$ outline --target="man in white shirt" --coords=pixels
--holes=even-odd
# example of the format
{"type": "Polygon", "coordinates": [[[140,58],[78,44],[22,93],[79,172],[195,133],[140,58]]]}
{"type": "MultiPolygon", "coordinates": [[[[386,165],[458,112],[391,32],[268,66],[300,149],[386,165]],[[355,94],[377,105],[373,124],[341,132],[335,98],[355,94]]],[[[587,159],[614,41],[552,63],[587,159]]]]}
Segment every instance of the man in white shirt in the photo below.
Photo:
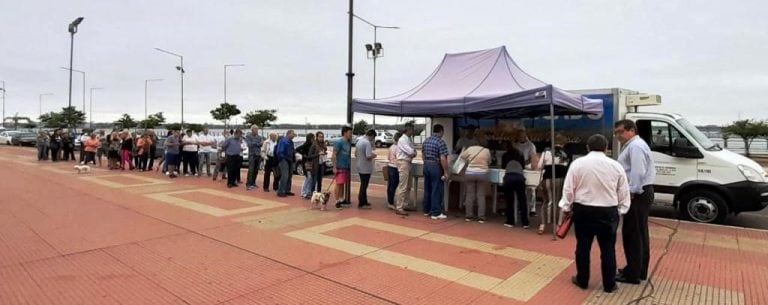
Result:
{"type": "Polygon", "coordinates": [[[198,158],[198,139],[191,129],[188,129],[186,133],[182,138],[182,154],[183,168],[184,176],[188,176],[193,175],[200,177],[197,170],[198,158]]]}
{"type": "Polygon", "coordinates": [[[410,178],[411,165],[413,158],[415,158],[417,154],[411,138],[414,134],[413,125],[406,125],[403,134],[399,140],[397,145],[398,147],[397,155],[399,179],[399,183],[396,192],[396,206],[395,213],[398,215],[407,216],[408,214],[404,209],[407,205],[406,200],[408,189],[408,182],[410,178]]]}
{"type": "Polygon", "coordinates": [[[394,136],[394,144],[389,147],[388,161],[387,168],[388,173],[387,175],[388,179],[387,190],[387,196],[388,208],[395,210],[395,193],[399,183],[398,163],[397,158],[397,153],[399,149],[397,144],[402,135],[402,132],[397,132],[394,136]]]}
{"type": "Polygon", "coordinates": [[[607,293],[614,292],[617,288],[615,276],[616,264],[615,250],[616,234],[620,215],[626,214],[630,205],[630,198],[628,182],[624,170],[618,162],[606,156],[608,141],[604,136],[597,134],[590,137],[587,142],[589,154],[572,162],[565,179],[562,198],[559,205],[566,214],[571,214],[577,240],[576,249],[576,257],[577,275],[572,278],[572,283],[583,289],[587,289],[590,275],[590,254],[592,241],[596,236],[601,253],[601,265],[603,289],[607,293]]]}
{"type": "Polygon", "coordinates": [[[216,141],[214,137],[209,133],[209,129],[206,127],[201,135],[197,135],[199,147],[199,158],[200,163],[197,171],[198,173],[202,172],[203,165],[205,165],[207,177],[211,177],[211,173],[210,168],[211,160],[215,158],[216,148],[216,141]]]}

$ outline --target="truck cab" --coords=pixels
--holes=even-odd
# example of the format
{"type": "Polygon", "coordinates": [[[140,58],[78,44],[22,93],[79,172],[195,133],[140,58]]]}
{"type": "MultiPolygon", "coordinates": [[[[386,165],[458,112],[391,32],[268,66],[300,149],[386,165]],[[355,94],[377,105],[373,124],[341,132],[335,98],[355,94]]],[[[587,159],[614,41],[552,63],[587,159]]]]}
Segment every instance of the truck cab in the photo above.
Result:
{"type": "Polygon", "coordinates": [[[761,210],[768,205],[768,176],[760,165],[748,158],[722,148],[715,144],[686,119],[677,114],[633,112],[628,112],[624,118],[634,121],[638,128],[638,134],[651,148],[656,169],[656,176],[654,187],[657,203],[673,205],[684,218],[698,222],[709,223],[721,223],[727,214],[761,210]]]}

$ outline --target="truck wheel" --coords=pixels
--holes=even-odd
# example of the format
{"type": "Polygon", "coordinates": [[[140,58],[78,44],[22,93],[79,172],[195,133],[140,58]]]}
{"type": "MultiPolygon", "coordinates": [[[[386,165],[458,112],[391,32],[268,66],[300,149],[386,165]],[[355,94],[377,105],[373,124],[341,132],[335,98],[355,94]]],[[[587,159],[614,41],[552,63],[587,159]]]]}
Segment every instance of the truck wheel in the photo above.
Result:
{"type": "Polygon", "coordinates": [[[682,196],[679,207],[681,214],[685,219],[702,223],[722,223],[726,216],[728,211],[725,201],[720,195],[713,191],[701,189],[703,190],[693,190],[682,196]]]}
{"type": "Polygon", "coordinates": [[[303,166],[299,165],[297,165],[295,171],[297,176],[298,175],[302,176],[304,175],[304,171],[303,166]]]}
{"type": "Polygon", "coordinates": [[[375,143],[375,147],[379,148],[382,147],[382,142],[380,141],[376,141],[375,143]]]}

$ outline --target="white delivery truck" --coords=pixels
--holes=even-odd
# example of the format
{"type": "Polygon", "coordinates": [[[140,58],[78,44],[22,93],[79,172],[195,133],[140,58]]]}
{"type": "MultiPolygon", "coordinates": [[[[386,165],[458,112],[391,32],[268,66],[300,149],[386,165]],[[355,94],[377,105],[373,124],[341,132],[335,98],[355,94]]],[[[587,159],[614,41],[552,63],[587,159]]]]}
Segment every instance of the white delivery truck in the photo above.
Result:
{"type": "MultiPolygon", "coordinates": [[[[737,214],[741,212],[763,210],[768,204],[768,176],[762,167],[753,160],[720,147],[709,139],[690,122],[679,114],[643,112],[647,106],[661,105],[661,97],[657,95],[640,94],[632,90],[614,88],[610,89],[584,90],[574,91],[588,97],[602,99],[604,103],[604,116],[597,119],[603,122],[603,134],[607,129],[613,136],[613,122],[623,119],[633,120],[638,128],[638,134],[651,148],[657,173],[654,185],[656,204],[671,205],[678,209],[680,216],[693,221],[707,223],[719,223],[729,214],[737,214]]],[[[612,149],[612,157],[618,157],[620,145],[614,137],[612,149]]]]}

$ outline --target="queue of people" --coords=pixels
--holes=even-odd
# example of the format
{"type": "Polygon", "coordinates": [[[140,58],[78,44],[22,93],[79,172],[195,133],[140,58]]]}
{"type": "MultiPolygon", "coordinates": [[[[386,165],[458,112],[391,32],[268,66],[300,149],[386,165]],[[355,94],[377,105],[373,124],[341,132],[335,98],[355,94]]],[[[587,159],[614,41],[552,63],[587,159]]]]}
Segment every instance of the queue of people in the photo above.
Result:
{"type": "MultiPolygon", "coordinates": [[[[574,161],[564,150],[565,138],[560,136],[539,155],[523,130],[518,130],[501,157],[501,167],[504,172],[502,187],[506,204],[504,226],[514,227],[516,214],[525,230],[530,226],[529,216],[535,216],[535,202],[528,202],[525,169],[541,170],[544,193],[538,230],[539,235],[544,233],[547,223],[561,221],[563,214],[572,217],[575,229],[577,274],[571,280],[576,286],[586,289],[589,281],[589,253],[593,239],[597,239],[601,254],[601,266],[604,290],[611,293],[617,289],[616,282],[635,284],[647,279],[650,256],[648,225],[649,206],[653,201],[655,170],[648,145],[637,136],[637,128],[632,121],[624,120],[616,123],[614,133],[623,146],[618,162],[606,156],[609,141],[598,133],[587,140],[588,154],[574,161]],[[623,216],[622,239],[627,264],[624,268],[616,269],[615,246],[619,219],[623,216]]],[[[179,130],[170,130],[165,141],[165,153],[156,170],[162,169],[166,176],[200,176],[203,170],[215,181],[221,173],[229,188],[238,187],[241,183],[240,171],[246,146],[248,151],[248,168],[245,187],[248,192],[258,188],[257,177],[263,161],[264,173],[262,188],[266,192],[275,191],[278,197],[294,196],[292,185],[293,170],[301,165],[305,177],[300,196],[307,200],[316,192],[323,192],[322,183],[328,159],[332,161],[335,208],[340,209],[350,205],[350,198],[345,197],[354,165],[360,182],[357,194],[358,209],[371,209],[368,189],[376,157],[373,147],[376,132],[371,130],[358,140],[353,164],[352,153],[352,128],[346,126],[341,129],[341,140],[335,142],[330,156],[323,132],[307,135],[303,145],[294,148],[295,131],[291,130],[282,135],[273,132],[263,139],[257,127],[253,125],[246,135],[239,129],[225,132],[223,141],[211,136],[207,128],[199,135],[188,129],[183,135],[179,130]],[[297,152],[302,156],[301,163],[296,158],[297,152]]],[[[432,125],[432,135],[422,144],[423,172],[425,181],[422,213],[434,220],[446,219],[443,203],[445,182],[453,179],[461,181],[465,190],[462,201],[466,222],[486,223],[486,188],[490,185],[489,172],[495,155],[475,133],[476,127],[469,125],[454,151],[465,165],[458,174],[450,169],[448,145],[443,138],[444,126],[432,125]]],[[[103,131],[85,132],[79,138],[81,145],[80,163],[101,166],[103,156],[107,156],[109,169],[150,171],[153,167],[158,140],[152,129],[138,136],[126,131],[113,131],[108,135],[103,131]]],[[[407,216],[408,196],[412,163],[417,154],[412,138],[414,133],[413,126],[408,125],[394,136],[395,142],[388,148],[384,173],[387,178],[386,202],[396,215],[407,216]]],[[[50,133],[41,130],[38,137],[38,160],[74,161],[74,136],[61,129],[50,133]]]]}

